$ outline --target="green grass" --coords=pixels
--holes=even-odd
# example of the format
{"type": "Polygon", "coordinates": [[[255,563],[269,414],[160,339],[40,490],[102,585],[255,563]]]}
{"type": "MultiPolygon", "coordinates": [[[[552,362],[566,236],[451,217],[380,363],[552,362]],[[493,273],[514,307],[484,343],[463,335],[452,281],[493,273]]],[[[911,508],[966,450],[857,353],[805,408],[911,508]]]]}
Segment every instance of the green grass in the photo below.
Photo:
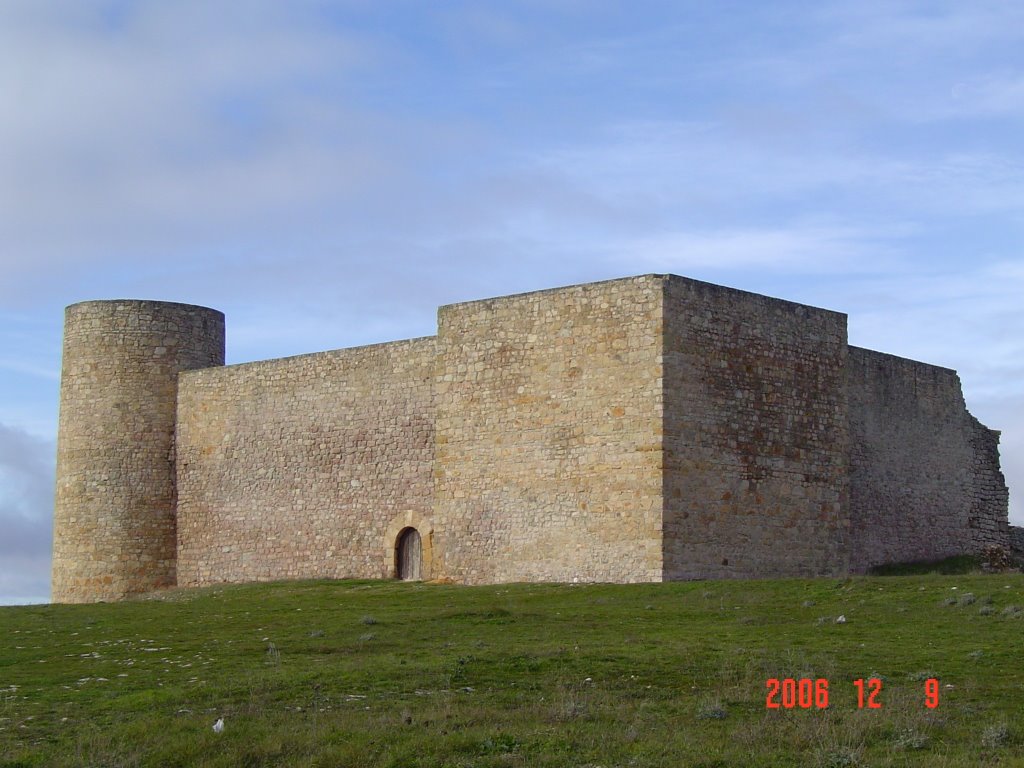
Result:
{"type": "Polygon", "coordinates": [[[581,586],[537,584],[475,587],[390,582],[303,582],[170,592],[158,599],[85,606],[40,606],[0,608],[0,766],[605,766],[1024,766],[1018,754],[1024,741],[1024,575],[1011,574],[581,586]],[[786,677],[829,680],[831,705],[826,710],[766,710],[765,680],[786,677]],[[858,709],[853,679],[881,677],[881,710],[858,709]],[[939,678],[942,698],[936,710],[924,707],[924,679],[939,678]],[[222,715],[227,726],[219,736],[210,727],[222,715]]]}

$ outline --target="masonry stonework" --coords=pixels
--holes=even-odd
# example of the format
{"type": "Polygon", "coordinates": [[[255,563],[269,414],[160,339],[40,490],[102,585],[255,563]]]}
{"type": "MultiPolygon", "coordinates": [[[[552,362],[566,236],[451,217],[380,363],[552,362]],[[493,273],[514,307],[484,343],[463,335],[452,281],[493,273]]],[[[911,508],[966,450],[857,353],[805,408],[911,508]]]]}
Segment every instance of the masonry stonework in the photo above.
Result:
{"type": "Polygon", "coordinates": [[[53,575],[55,601],[108,600],[166,586],[299,578],[394,578],[401,571],[460,582],[573,581],[647,582],[678,579],[840,574],[878,564],[1011,547],[1006,488],[998,463],[998,436],[967,413],[956,372],[847,346],[846,315],[674,276],[648,275],[441,307],[437,336],[223,367],[223,316],[213,310],[155,302],[89,302],[69,307],[65,332],[53,575]]]}
{"type": "Polygon", "coordinates": [[[175,407],[179,371],[224,364],[224,318],[220,311],[173,303],[119,300],[78,303],[66,309],[62,368],[55,505],[52,594],[56,603],[112,599],[176,584],[175,407]]]}
{"type": "Polygon", "coordinates": [[[998,433],[984,427],[966,409],[956,371],[851,346],[847,368],[847,390],[849,394],[851,517],[853,537],[852,561],[862,568],[885,563],[936,559],[966,552],[981,552],[988,544],[1009,549],[1007,521],[1008,494],[998,461],[998,433]]]}
{"type": "Polygon", "coordinates": [[[662,579],[661,534],[661,442],[662,374],[660,358],[661,288],[659,278],[645,277],[442,307],[439,317],[434,512],[445,575],[464,583],[486,583],[530,580],[647,582],[662,579]]]}
{"type": "Polygon", "coordinates": [[[665,284],[665,444],[666,448],[664,545],[666,576],[674,579],[834,574],[847,571],[848,511],[846,393],[844,375],[847,353],[845,315],[670,276],[665,284]]]}
{"type": "Polygon", "coordinates": [[[178,397],[178,583],[184,585],[291,578],[393,577],[392,564],[385,561],[385,534],[393,520],[413,512],[419,521],[430,519],[434,444],[433,399],[434,338],[426,338],[183,373],[178,397]]]}
{"type": "Polygon", "coordinates": [[[1011,553],[1017,562],[1024,565],[1024,527],[1011,525],[1009,527],[1010,547],[1011,553]]]}

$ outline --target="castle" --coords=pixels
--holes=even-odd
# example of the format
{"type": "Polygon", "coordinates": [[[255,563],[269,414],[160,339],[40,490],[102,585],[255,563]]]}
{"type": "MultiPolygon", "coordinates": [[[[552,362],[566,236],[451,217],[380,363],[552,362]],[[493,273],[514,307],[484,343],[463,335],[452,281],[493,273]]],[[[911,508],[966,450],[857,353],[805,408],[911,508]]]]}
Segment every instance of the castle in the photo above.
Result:
{"type": "Polygon", "coordinates": [[[523,581],[647,582],[682,579],[843,574],[887,562],[929,559],[1009,545],[1008,492],[998,464],[998,435],[968,414],[955,371],[847,345],[846,315],[671,275],[649,275],[442,306],[435,336],[224,367],[224,315],[212,309],[173,303],[125,300],[83,302],[66,308],[54,529],[53,598],[57,603],[111,600],[164,587],[296,578],[440,578],[471,584],[523,581]]]}

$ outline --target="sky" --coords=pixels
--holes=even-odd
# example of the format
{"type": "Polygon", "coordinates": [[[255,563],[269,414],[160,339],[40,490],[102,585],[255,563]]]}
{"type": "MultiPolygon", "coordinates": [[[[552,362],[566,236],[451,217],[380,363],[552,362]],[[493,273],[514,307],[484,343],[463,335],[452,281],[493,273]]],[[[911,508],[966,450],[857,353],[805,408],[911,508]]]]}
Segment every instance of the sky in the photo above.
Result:
{"type": "Polygon", "coordinates": [[[228,363],[433,334],[437,305],[642,273],[673,273],[848,313],[850,343],[958,369],[970,412],[1002,434],[1002,462],[1011,494],[1011,520],[1024,525],[1024,4],[1011,0],[913,2],[866,0],[687,1],[517,0],[464,2],[207,0],[0,0],[0,604],[48,601],[55,446],[63,307],[76,301],[109,298],[157,299],[207,305],[226,312],[228,363]]]}

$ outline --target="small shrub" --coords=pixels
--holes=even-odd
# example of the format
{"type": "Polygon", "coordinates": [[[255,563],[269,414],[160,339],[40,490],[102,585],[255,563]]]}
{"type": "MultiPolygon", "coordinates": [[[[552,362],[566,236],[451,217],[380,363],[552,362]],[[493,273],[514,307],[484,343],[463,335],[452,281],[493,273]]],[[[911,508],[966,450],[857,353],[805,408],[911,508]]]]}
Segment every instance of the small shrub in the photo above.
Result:
{"type": "Polygon", "coordinates": [[[987,748],[996,748],[1004,746],[1009,742],[1009,729],[1005,723],[1000,723],[988,727],[982,734],[981,741],[982,745],[987,748]]]}
{"type": "Polygon", "coordinates": [[[982,605],[978,611],[979,615],[986,616],[993,614],[996,610],[990,605],[982,605]]]}
{"type": "Polygon", "coordinates": [[[715,700],[703,704],[698,711],[697,716],[698,719],[721,720],[728,718],[728,713],[720,701],[715,700]]]}
{"type": "Polygon", "coordinates": [[[511,735],[507,734],[499,734],[485,740],[479,745],[478,752],[479,756],[490,755],[504,755],[513,754],[519,750],[521,746],[520,742],[511,735]]]}
{"type": "Polygon", "coordinates": [[[999,545],[990,545],[983,549],[981,555],[981,562],[983,569],[991,571],[1000,571],[1008,569],[1012,567],[1012,560],[1009,552],[999,545]]]}
{"type": "Polygon", "coordinates": [[[1022,613],[1022,609],[1015,605],[1009,605],[1002,610],[1001,615],[1007,618],[1016,618],[1020,617],[1022,613]]]}
{"type": "Polygon", "coordinates": [[[860,765],[859,755],[856,750],[844,747],[841,747],[836,749],[823,752],[819,754],[816,764],[820,768],[847,768],[860,765]]]}
{"type": "Polygon", "coordinates": [[[269,642],[266,649],[266,663],[276,665],[280,664],[280,653],[274,642],[269,642]]]}
{"type": "Polygon", "coordinates": [[[975,595],[972,593],[965,593],[961,595],[958,602],[961,607],[971,605],[975,603],[976,599],[975,595]]]}
{"type": "Polygon", "coordinates": [[[361,618],[361,623],[368,626],[375,625],[379,622],[372,616],[366,615],[361,618]]]}
{"type": "Polygon", "coordinates": [[[898,730],[894,735],[894,744],[898,749],[911,750],[915,750],[924,749],[928,744],[928,736],[914,728],[909,727],[898,730]]]}

